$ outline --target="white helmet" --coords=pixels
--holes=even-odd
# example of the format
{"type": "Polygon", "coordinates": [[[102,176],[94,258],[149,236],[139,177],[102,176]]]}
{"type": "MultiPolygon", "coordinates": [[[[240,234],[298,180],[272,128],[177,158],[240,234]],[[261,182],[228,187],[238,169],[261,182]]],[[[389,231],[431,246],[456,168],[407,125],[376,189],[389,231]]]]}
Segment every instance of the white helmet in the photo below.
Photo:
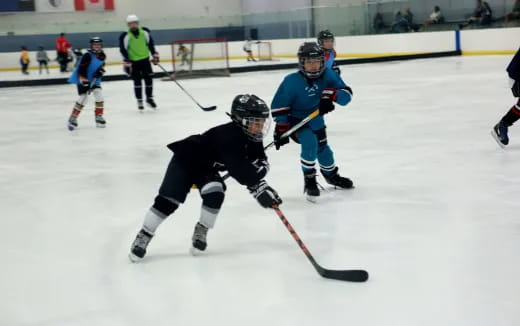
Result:
{"type": "Polygon", "coordinates": [[[131,14],[127,16],[126,21],[128,23],[139,22],[139,18],[134,14],[131,14]]]}

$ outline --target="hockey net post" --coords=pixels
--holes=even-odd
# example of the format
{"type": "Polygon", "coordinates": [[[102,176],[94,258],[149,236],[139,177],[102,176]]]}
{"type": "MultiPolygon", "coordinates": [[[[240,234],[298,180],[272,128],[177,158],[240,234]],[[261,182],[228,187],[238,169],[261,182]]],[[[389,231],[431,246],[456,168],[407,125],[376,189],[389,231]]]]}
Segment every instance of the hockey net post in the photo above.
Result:
{"type": "Polygon", "coordinates": [[[230,76],[228,42],[226,38],[201,38],[199,39],[173,40],[171,44],[172,56],[172,78],[196,78],[226,76],[230,76]]]}
{"type": "Polygon", "coordinates": [[[272,61],[274,60],[272,48],[272,42],[260,41],[258,42],[257,43],[257,52],[259,61],[272,61]]]}

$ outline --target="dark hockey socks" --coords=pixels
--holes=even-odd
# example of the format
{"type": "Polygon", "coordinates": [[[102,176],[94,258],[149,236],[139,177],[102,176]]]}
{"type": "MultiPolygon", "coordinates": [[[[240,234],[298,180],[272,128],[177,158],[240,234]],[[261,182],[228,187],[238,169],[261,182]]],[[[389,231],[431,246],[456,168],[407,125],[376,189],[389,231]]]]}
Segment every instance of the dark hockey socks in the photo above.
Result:
{"type": "Polygon", "coordinates": [[[518,120],[520,119],[520,99],[517,104],[512,107],[501,120],[501,122],[505,124],[508,127],[512,125],[518,120]]]}

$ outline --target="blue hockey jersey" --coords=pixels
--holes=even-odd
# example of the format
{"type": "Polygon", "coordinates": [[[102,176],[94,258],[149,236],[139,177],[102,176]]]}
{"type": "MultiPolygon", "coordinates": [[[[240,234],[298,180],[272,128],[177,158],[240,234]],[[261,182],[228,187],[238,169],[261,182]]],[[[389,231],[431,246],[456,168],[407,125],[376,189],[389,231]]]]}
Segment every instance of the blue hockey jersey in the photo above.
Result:
{"type": "MultiPolygon", "coordinates": [[[[347,86],[338,74],[329,68],[326,68],[322,76],[316,79],[307,79],[302,73],[298,72],[292,73],[286,76],[276,92],[271,105],[271,109],[272,115],[275,121],[281,123],[289,123],[289,115],[298,119],[303,119],[319,107],[322,91],[326,88],[333,88],[337,89],[337,97],[336,102],[340,105],[347,105],[351,100],[352,95],[347,90],[347,86]]],[[[313,130],[317,130],[321,129],[325,126],[323,116],[320,115],[309,122],[307,126],[313,130]]]]}
{"type": "Polygon", "coordinates": [[[324,50],[325,54],[324,53],[325,59],[325,63],[326,67],[331,68],[333,67],[335,62],[336,56],[336,51],[333,49],[329,50],[324,50]]]}
{"type": "MultiPolygon", "coordinates": [[[[77,60],[82,62],[84,56],[90,56],[89,64],[86,70],[86,76],[89,82],[93,81],[95,75],[99,70],[105,64],[104,60],[101,60],[96,57],[96,55],[89,51],[82,56],[82,59],[77,60]]],[[[81,83],[79,76],[80,74],[80,68],[81,70],[80,64],[77,64],[72,74],[68,80],[69,83],[80,85],[81,83]]],[[[96,78],[94,85],[101,85],[101,77],[96,78]]]]}

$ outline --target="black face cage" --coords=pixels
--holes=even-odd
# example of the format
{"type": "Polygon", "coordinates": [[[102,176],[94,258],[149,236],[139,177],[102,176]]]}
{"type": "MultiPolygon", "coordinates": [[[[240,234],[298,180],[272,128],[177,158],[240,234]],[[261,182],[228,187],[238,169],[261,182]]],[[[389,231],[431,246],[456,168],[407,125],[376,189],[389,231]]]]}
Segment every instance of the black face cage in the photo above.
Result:
{"type": "Polygon", "coordinates": [[[307,72],[305,69],[304,64],[306,59],[315,59],[319,57],[300,57],[299,60],[299,70],[307,77],[311,79],[315,79],[320,77],[323,73],[324,72],[326,67],[325,64],[325,60],[324,56],[320,56],[319,58],[321,62],[321,64],[320,69],[316,72],[307,72]]]}
{"type": "Polygon", "coordinates": [[[98,53],[102,52],[103,48],[103,42],[91,42],[90,44],[90,48],[94,53],[98,53]],[[94,50],[93,47],[95,44],[98,44],[102,47],[98,50],[94,50]]]}
{"type": "Polygon", "coordinates": [[[271,122],[270,115],[266,118],[260,117],[249,117],[243,118],[238,121],[244,132],[248,137],[250,139],[255,142],[261,142],[265,137],[268,133],[270,128],[271,122]],[[250,130],[254,124],[255,126],[256,124],[257,130],[250,130]]]}

